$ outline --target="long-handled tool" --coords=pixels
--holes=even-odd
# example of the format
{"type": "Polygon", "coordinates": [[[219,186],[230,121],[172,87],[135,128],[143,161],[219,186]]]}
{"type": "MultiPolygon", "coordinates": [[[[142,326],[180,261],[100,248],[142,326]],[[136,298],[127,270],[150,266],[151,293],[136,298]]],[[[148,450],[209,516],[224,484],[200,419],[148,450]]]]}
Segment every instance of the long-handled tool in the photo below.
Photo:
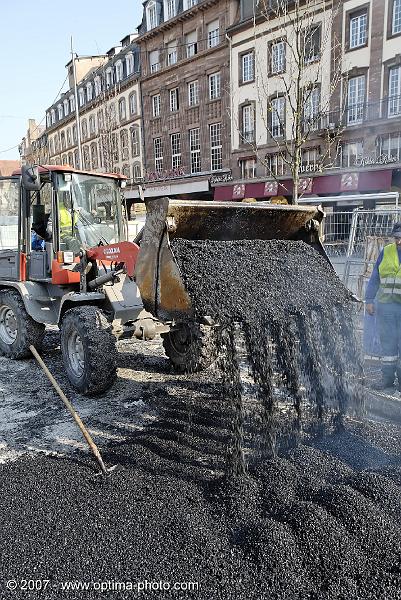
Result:
{"type": "Polygon", "coordinates": [[[78,426],[95,457],[101,469],[102,474],[106,476],[116,469],[117,465],[107,469],[102,458],[100,452],[78,414],[75,410],[70,402],[45,364],[37,351],[33,345],[30,345],[30,350],[40,366],[57,392],[74,419],[78,426]]]}

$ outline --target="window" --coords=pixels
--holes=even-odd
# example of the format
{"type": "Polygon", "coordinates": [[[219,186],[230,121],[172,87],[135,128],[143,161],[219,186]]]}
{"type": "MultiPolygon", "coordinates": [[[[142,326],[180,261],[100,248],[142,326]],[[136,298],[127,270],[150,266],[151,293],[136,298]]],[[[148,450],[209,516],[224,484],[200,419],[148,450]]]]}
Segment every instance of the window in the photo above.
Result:
{"type": "Polygon", "coordinates": [[[87,84],[86,91],[87,97],[87,101],[90,102],[92,100],[93,96],[93,86],[92,82],[90,82],[87,84]]]}
{"type": "Polygon", "coordinates": [[[155,138],[153,142],[154,148],[155,166],[155,170],[158,171],[162,171],[163,167],[163,153],[162,138],[155,138]]]}
{"type": "Polygon", "coordinates": [[[177,44],[176,39],[168,44],[167,53],[167,64],[168,66],[173,65],[177,63],[177,44]]]}
{"type": "MultiPolygon", "coordinates": [[[[18,184],[4,180],[0,182],[0,195],[1,217],[1,228],[2,232],[0,238],[0,250],[18,250],[19,246],[18,236],[19,204],[19,197],[18,184]]],[[[4,316],[2,316],[2,322],[4,323],[4,316]]],[[[6,258],[1,259],[5,262],[6,258]]],[[[5,309],[5,313],[7,314],[7,309],[5,309]]],[[[11,258],[7,259],[11,262],[11,258]]],[[[10,263],[8,266],[11,267],[10,263]]]]}
{"type": "Polygon", "coordinates": [[[79,158],[79,154],[78,150],[75,150],[74,153],[74,167],[76,168],[80,168],[81,164],[80,166],[79,158]]]}
{"type": "Polygon", "coordinates": [[[124,164],[122,168],[122,173],[127,179],[128,181],[130,178],[130,172],[131,170],[129,164],[124,164]]]}
{"type": "Polygon", "coordinates": [[[251,103],[242,107],[241,111],[242,135],[242,141],[245,142],[250,143],[255,141],[255,116],[254,107],[251,103]]]}
{"type": "Polygon", "coordinates": [[[124,162],[125,161],[129,159],[129,143],[128,130],[126,129],[121,129],[120,134],[121,157],[121,158],[124,162]]]}
{"type": "Polygon", "coordinates": [[[123,64],[121,60],[118,60],[115,64],[115,70],[116,78],[116,82],[120,82],[123,78],[123,64]]]}
{"type": "Polygon", "coordinates": [[[158,16],[157,12],[156,3],[152,1],[148,3],[147,10],[147,29],[150,30],[158,26],[158,16]]]}
{"type": "Polygon", "coordinates": [[[393,0],[392,13],[391,27],[391,31],[392,35],[397,35],[395,34],[401,33],[401,0],[393,0]]]}
{"type": "Polygon", "coordinates": [[[284,41],[280,40],[271,44],[270,51],[270,70],[272,75],[282,73],[286,70],[286,46],[284,41]]]}
{"type": "Polygon", "coordinates": [[[116,133],[112,133],[111,136],[111,141],[112,159],[115,163],[119,162],[119,153],[118,138],[116,133]]]}
{"type": "Polygon", "coordinates": [[[86,119],[83,119],[81,123],[82,138],[85,139],[88,137],[88,132],[87,123],[86,119]]]}
{"type": "Polygon", "coordinates": [[[347,168],[355,166],[356,160],[363,152],[363,141],[356,141],[354,142],[350,142],[344,143],[340,145],[339,159],[341,167],[347,168]]]}
{"type": "Polygon", "coordinates": [[[401,161],[401,132],[397,132],[389,135],[379,137],[377,140],[377,152],[378,156],[386,155],[394,158],[398,161],[401,161]]]}
{"type": "Polygon", "coordinates": [[[106,71],[106,87],[110,87],[113,83],[114,81],[113,70],[110,66],[106,71]]]}
{"type": "Polygon", "coordinates": [[[198,80],[197,80],[190,82],[188,85],[188,100],[189,106],[194,106],[199,104],[199,84],[198,80]]]}
{"type": "Polygon", "coordinates": [[[70,166],[74,166],[74,160],[73,153],[69,153],[68,156],[68,163],[70,166]]]}
{"type": "Polygon", "coordinates": [[[93,142],[90,147],[90,151],[92,167],[93,169],[97,169],[99,165],[98,162],[98,147],[96,142],[93,142]]]}
{"type": "Polygon", "coordinates": [[[388,103],[388,116],[393,117],[401,114],[401,66],[400,66],[389,69],[389,80],[388,103]]]}
{"type": "Polygon", "coordinates": [[[351,125],[362,123],[364,115],[366,81],[365,74],[360,76],[349,78],[348,84],[347,107],[347,124],[351,125]]]}
{"type": "Polygon", "coordinates": [[[61,141],[61,149],[62,151],[66,149],[66,140],[64,131],[62,132],[61,133],[60,139],[61,141]]]}
{"type": "Polygon", "coordinates": [[[91,169],[90,158],[90,151],[88,146],[84,146],[83,149],[83,158],[84,168],[85,170],[89,170],[91,169]]]}
{"type": "Polygon", "coordinates": [[[150,72],[153,73],[157,72],[160,68],[159,55],[159,50],[155,50],[149,53],[149,58],[150,72]]]}
{"type": "Polygon", "coordinates": [[[190,156],[190,160],[191,174],[193,174],[201,172],[201,167],[200,144],[200,128],[195,128],[190,130],[189,131],[189,140],[190,156]]]}
{"type": "Polygon", "coordinates": [[[153,117],[158,117],[160,116],[161,108],[161,98],[160,93],[156,95],[152,96],[152,113],[153,117]]]}
{"type": "Polygon", "coordinates": [[[209,99],[211,100],[220,98],[221,92],[221,79],[220,72],[212,74],[209,77],[209,99]]]}
{"type": "Polygon", "coordinates": [[[196,31],[192,31],[186,35],[186,54],[187,58],[191,57],[197,54],[197,33],[196,31]]]}
{"type": "Polygon", "coordinates": [[[56,117],[55,110],[53,109],[51,109],[50,116],[51,120],[51,124],[54,124],[56,121],[56,117]]]}
{"type": "Polygon", "coordinates": [[[222,170],[222,150],[221,127],[221,123],[216,123],[211,125],[210,126],[210,139],[211,161],[211,170],[213,171],[222,170]]]}
{"type": "Polygon", "coordinates": [[[365,45],[367,41],[367,12],[365,9],[363,12],[356,14],[351,14],[349,18],[349,48],[354,49],[365,45]]]}
{"type": "Polygon", "coordinates": [[[270,132],[272,137],[284,137],[285,112],[285,97],[278,97],[271,100],[271,130],[270,132]]]}
{"type": "Polygon", "coordinates": [[[91,136],[95,135],[96,133],[96,125],[95,116],[93,115],[92,114],[89,118],[89,131],[91,136]]]}
{"type": "Polygon", "coordinates": [[[266,172],[267,176],[271,176],[278,177],[282,176],[286,174],[286,165],[284,157],[281,153],[275,153],[266,155],[266,172]]]}
{"type": "Polygon", "coordinates": [[[64,116],[67,116],[69,112],[69,103],[67,99],[66,98],[63,102],[63,108],[64,116]]]}
{"type": "Polygon", "coordinates": [[[126,118],[126,103],[125,98],[121,98],[119,101],[118,105],[119,109],[119,117],[120,121],[124,121],[126,118]]]}
{"type": "Polygon", "coordinates": [[[141,180],[142,176],[142,169],[140,163],[134,163],[133,168],[133,177],[134,181],[138,181],[141,180]]]}
{"type": "Polygon", "coordinates": [[[179,105],[179,96],[178,87],[174,89],[170,90],[169,94],[170,102],[170,112],[174,112],[178,111],[179,105]]]}
{"type": "Polygon", "coordinates": [[[304,59],[306,64],[316,61],[320,58],[321,32],[320,25],[316,26],[313,26],[304,31],[304,59]]]}
{"type": "Polygon", "coordinates": [[[218,45],[219,43],[219,21],[218,19],[208,24],[207,29],[207,38],[208,48],[214,47],[218,45]]]}
{"type": "Polygon", "coordinates": [[[254,158],[247,158],[245,159],[241,159],[239,160],[241,172],[241,179],[251,179],[256,177],[256,159],[254,158]]]}
{"type": "Polygon", "coordinates": [[[130,115],[136,115],[138,111],[137,98],[137,94],[135,91],[131,93],[129,97],[129,107],[130,115]]]}
{"type": "Polygon", "coordinates": [[[111,102],[106,110],[106,116],[113,126],[116,124],[116,106],[114,102],[111,102]]]}
{"type": "Polygon", "coordinates": [[[46,115],[46,123],[47,127],[50,127],[51,125],[51,115],[52,114],[48,113],[46,115]]]}
{"type": "Polygon", "coordinates": [[[127,77],[131,75],[134,71],[134,57],[132,52],[131,52],[127,54],[125,58],[126,67],[126,71],[127,77]]]}
{"type": "Polygon", "coordinates": [[[246,83],[250,82],[254,80],[254,51],[242,55],[241,60],[242,83],[246,83]]]}
{"type": "Polygon", "coordinates": [[[171,144],[172,166],[173,169],[181,167],[181,133],[174,133],[170,135],[171,144]]]}
{"type": "Polygon", "coordinates": [[[320,90],[317,86],[312,89],[306,89],[304,92],[304,130],[309,131],[316,131],[319,127],[320,99],[320,90]]]}
{"type": "Polygon", "coordinates": [[[76,144],[77,142],[77,129],[76,125],[73,125],[72,131],[73,143],[76,144]]]}
{"type": "Polygon", "coordinates": [[[104,114],[103,110],[99,110],[97,114],[98,124],[99,132],[102,132],[104,129],[104,114]]]}
{"type": "Polygon", "coordinates": [[[198,0],[184,0],[184,10],[187,10],[192,7],[198,4],[198,0]]]}
{"type": "Polygon", "coordinates": [[[301,172],[315,171],[319,170],[320,150],[317,146],[316,147],[303,150],[302,153],[301,172]]]}
{"type": "Polygon", "coordinates": [[[101,94],[102,88],[101,82],[101,78],[100,76],[96,76],[94,80],[94,82],[95,96],[97,97],[101,94]]]}
{"type": "Polygon", "coordinates": [[[72,94],[69,98],[70,110],[70,112],[74,112],[75,110],[75,98],[72,94]]]}
{"type": "Polygon", "coordinates": [[[131,129],[131,147],[132,157],[136,157],[140,155],[140,131],[138,126],[133,126],[131,129]]]}
{"type": "Polygon", "coordinates": [[[58,118],[59,120],[63,119],[64,115],[63,110],[63,106],[64,105],[60,104],[57,106],[58,114],[58,118]]]}
{"type": "Polygon", "coordinates": [[[166,16],[165,21],[169,20],[175,17],[176,15],[176,0],[165,0],[165,12],[166,16]]]}
{"type": "MultiPolygon", "coordinates": [[[[66,135],[67,143],[67,147],[70,147],[72,144],[71,131],[70,127],[69,129],[67,129],[66,135]]],[[[70,164],[72,164],[71,162],[70,164]]]]}
{"type": "Polygon", "coordinates": [[[84,106],[85,102],[85,92],[83,88],[80,88],[78,92],[79,104],[80,107],[84,106]]]}

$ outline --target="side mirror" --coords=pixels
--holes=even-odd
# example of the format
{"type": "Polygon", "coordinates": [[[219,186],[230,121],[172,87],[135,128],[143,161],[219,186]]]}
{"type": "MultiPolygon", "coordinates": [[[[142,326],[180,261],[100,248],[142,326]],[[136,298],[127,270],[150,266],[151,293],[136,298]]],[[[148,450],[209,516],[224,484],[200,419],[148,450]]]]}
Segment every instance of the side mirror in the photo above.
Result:
{"type": "Polygon", "coordinates": [[[25,189],[29,191],[40,191],[41,185],[38,166],[22,166],[21,172],[22,178],[22,184],[25,189]]]}

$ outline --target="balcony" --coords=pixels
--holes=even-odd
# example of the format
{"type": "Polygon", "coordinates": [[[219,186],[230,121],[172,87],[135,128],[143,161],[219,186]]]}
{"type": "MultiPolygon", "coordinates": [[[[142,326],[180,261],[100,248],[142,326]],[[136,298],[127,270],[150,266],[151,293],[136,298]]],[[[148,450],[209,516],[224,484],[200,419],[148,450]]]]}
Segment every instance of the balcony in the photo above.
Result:
{"type": "Polygon", "coordinates": [[[327,113],[318,117],[315,130],[330,129],[336,130],[341,128],[357,126],[378,121],[389,120],[397,118],[401,119],[401,95],[389,97],[377,102],[372,102],[357,104],[341,109],[327,113]]]}

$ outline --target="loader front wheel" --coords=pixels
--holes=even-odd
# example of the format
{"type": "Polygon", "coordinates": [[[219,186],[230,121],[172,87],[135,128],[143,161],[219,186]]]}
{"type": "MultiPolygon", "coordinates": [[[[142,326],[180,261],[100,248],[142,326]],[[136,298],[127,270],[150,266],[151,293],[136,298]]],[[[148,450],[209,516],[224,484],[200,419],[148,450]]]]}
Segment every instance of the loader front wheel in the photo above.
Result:
{"type": "Polygon", "coordinates": [[[2,290],[0,293],[0,353],[9,358],[16,359],[28,358],[31,354],[29,348],[30,345],[34,345],[36,349],[41,350],[46,326],[33,320],[26,311],[24,303],[19,293],[13,290],[2,290]]]}
{"type": "Polygon", "coordinates": [[[65,313],[61,325],[61,347],[64,365],[69,381],[79,392],[85,395],[97,395],[104,392],[111,387],[116,378],[117,370],[117,356],[116,341],[111,329],[111,325],[102,310],[94,306],[81,306],[69,310],[65,313]]]}
{"type": "Polygon", "coordinates": [[[218,358],[218,329],[210,326],[197,324],[190,324],[184,323],[167,333],[162,335],[164,351],[177,372],[198,372],[206,369],[218,358]]]}

